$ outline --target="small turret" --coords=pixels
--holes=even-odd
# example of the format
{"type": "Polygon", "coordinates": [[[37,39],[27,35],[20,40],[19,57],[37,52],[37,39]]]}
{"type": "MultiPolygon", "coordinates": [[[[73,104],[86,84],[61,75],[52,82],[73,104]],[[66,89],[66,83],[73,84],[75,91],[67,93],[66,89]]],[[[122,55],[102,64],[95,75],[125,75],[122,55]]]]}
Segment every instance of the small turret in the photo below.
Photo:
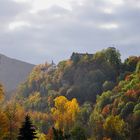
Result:
{"type": "Polygon", "coordinates": [[[53,60],[52,61],[51,66],[55,66],[54,65],[56,66],[53,60]]]}
{"type": "Polygon", "coordinates": [[[49,69],[48,67],[48,72],[55,70],[57,67],[53,60],[52,59],[52,64],[51,62],[49,69]]]}

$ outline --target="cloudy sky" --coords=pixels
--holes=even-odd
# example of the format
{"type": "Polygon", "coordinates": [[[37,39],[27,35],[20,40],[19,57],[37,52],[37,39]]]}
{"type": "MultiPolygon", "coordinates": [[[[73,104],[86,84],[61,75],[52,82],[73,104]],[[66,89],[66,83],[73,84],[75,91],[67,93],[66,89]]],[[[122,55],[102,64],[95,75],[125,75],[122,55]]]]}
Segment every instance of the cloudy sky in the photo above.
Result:
{"type": "Polygon", "coordinates": [[[34,64],[43,63],[46,61],[51,61],[52,59],[56,62],[65,59],[69,58],[72,52],[83,52],[94,53],[97,51],[110,46],[114,46],[121,51],[122,57],[125,58],[130,55],[140,55],[140,0],[0,0],[0,53],[4,54],[11,57],[26,61],[34,64]]]}

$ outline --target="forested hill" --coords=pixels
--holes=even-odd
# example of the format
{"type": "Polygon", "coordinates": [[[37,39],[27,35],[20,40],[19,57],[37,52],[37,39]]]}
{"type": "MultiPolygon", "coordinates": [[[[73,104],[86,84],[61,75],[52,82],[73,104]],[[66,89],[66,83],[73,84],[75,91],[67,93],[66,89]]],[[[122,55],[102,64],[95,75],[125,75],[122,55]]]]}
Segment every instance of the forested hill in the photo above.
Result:
{"type": "MultiPolygon", "coordinates": [[[[20,85],[15,97],[3,105],[0,109],[0,121],[2,133],[0,133],[0,138],[9,138],[17,139],[17,136],[22,135],[24,131],[27,132],[24,126],[26,119],[30,116],[38,137],[42,140],[79,140],[139,140],[140,138],[140,57],[134,56],[129,57],[123,63],[121,60],[119,51],[114,48],[108,48],[94,54],[86,54],[73,53],[69,59],[61,62],[56,66],[52,61],[52,65],[47,63],[36,66],[32,70],[24,83],[20,85]]],[[[2,86],[0,84],[0,101],[4,95],[2,86]]]]}
{"type": "Polygon", "coordinates": [[[76,98],[81,104],[87,101],[94,103],[96,100],[96,96],[101,94],[102,92],[113,89],[116,84],[121,80],[124,79],[125,75],[134,71],[139,60],[139,57],[131,57],[126,59],[124,63],[121,62],[120,55],[119,51],[114,48],[109,48],[104,50],[103,50],[94,54],[85,54],[73,53],[70,59],[65,61],[61,61],[57,66],[54,63],[50,64],[42,64],[35,67],[24,84],[22,84],[18,92],[18,96],[20,96],[20,98],[24,98],[29,99],[30,97],[37,96],[41,98],[41,101],[34,106],[30,104],[28,107],[31,106],[35,109],[42,109],[43,105],[44,108],[50,105],[54,98],[61,95],[65,96],[69,99],[76,98]],[[42,100],[46,100],[46,98],[50,102],[42,102],[42,100]],[[39,106],[39,103],[44,104],[39,106]]]}
{"type": "Polygon", "coordinates": [[[17,84],[18,85],[25,80],[27,76],[34,66],[34,65],[27,63],[17,60],[7,57],[1,54],[0,55],[0,82],[3,83],[4,86],[7,92],[9,92],[16,89],[17,84]]]}
{"type": "Polygon", "coordinates": [[[113,90],[104,92],[99,96],[97,98],[93,111],[90,116],[89,124],[92,126],[92,130],[94,131],[93,137],[95,137],[100,140],[104,137],[107,139],[108,137],[112,140],[139,140],[140,138],[140,60],[137,65],[136,69],[132,74],[128,74],[125,78],[125,79],[119,82],[119,83],[113,90]]]}

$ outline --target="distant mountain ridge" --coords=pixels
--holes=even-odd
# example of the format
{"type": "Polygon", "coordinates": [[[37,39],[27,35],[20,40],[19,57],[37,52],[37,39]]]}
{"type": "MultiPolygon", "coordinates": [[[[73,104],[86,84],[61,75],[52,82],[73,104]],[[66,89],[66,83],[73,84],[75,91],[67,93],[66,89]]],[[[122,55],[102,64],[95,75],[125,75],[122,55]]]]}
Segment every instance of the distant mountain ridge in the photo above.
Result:
{"type": "Polygon", "coordinates": [[[0,81],[4,86],[6,90],[6,92],[10,92],[16,89],[19,84],[25,80],[28,75],[31,71],[34,66],[35,65],[31,64],[18,60],[11,58],[8,57],[2,54],[0,54],[0,81]]]}

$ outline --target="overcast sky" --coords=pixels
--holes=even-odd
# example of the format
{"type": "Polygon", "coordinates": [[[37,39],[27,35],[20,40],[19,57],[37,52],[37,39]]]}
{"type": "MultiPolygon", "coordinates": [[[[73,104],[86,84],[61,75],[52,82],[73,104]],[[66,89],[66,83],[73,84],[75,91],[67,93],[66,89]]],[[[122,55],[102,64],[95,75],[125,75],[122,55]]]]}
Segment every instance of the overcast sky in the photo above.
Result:
{"type": "Polygon", "coordinates": [[[4,54],[8,56],[28,62],[36,64],[43,63],[46,61],[51,61],[52,59],[56,62],[64,59],[68,59],[72,52],[83,52],[94,53],[99,50],[112,46],[114,46],[121,51],[123,59],[130,55],[140,55],[140,0],[0,0],[0,53],[4,54]]]}

